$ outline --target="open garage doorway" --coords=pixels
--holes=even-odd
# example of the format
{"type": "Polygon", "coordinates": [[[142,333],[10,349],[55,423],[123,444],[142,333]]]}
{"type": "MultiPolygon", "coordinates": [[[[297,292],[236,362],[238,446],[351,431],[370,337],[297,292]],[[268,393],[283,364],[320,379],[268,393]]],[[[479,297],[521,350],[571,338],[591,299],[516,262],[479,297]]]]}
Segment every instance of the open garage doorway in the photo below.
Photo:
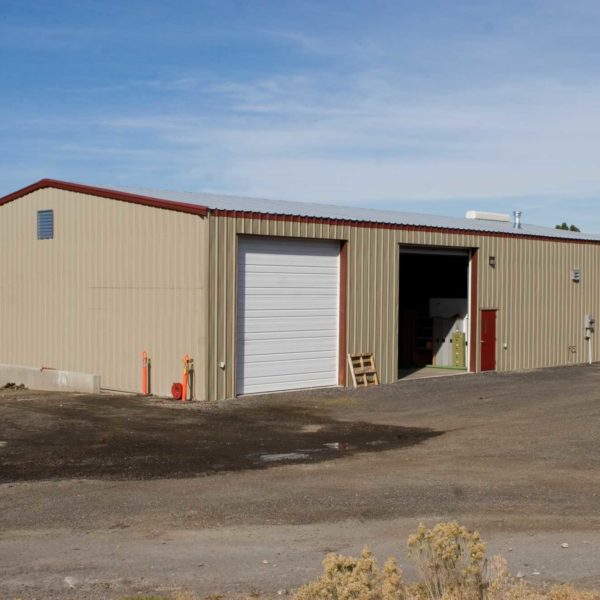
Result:
{"type": "Polygon", "coordinates": [[[470,267],[471,251],[467,249],[454,249],[408,246],[400,246],[399,306],[399,379],[456,374],[467,371],[469,366],[470,308],[470,267]]]}

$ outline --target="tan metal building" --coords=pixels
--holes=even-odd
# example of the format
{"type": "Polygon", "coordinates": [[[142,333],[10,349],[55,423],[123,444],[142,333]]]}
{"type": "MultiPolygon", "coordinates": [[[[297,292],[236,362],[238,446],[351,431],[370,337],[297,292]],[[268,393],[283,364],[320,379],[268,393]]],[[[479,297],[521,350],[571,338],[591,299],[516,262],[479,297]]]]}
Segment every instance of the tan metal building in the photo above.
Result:
{"type": "Polygon", "coordinates": [[[172,382],[181,380],[182,355],[195,359],[195,398],[213,400],[249,393],[348,384],[347,353],[373,352],[383,384],[397,381],[400,372],[430,364],[443,368],[509,371],[587,362],[600,356],[598,338],[586,326],[586,316],[600,313],[600,236],[581,234],[485,218],[458,219],[424,215],[211,195],[100,188],[45,179],[0,199],[0,363],[55,368],[100,374],[102,388],[139,392],[141,353],[146,350],[152,361],[152,393],[169,396],[172,382]]]}

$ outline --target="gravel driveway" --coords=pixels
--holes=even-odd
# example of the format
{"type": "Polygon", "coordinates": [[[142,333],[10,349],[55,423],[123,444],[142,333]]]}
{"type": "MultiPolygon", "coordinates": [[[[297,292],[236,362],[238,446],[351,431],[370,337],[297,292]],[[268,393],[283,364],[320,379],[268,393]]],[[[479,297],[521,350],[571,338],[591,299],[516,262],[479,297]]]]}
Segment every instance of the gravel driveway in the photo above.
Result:
{"type": "Polygon", "coordinates": [[[480,530],[492,553],[500,552],[508,558],[511,570],[533,581],[571,581],[581,585],[600,586],[600,367],[595,365],[510,374],[484,374],[402,382],[366,390],[329,390],[255,397],[209,405],[187,404],[129,396],[64,395],[24,391],[0,391],[0,598],[114,598],[137,591],[167,592],[180,587],[200,593],[246,594],[253,591],[268,594],[291,589],[317,574],[325,552],[357,553],[367,543],[381,559],[395,553],[411,575],[405,552],[405,537],[420,523],[455,518],[480,530]]]}

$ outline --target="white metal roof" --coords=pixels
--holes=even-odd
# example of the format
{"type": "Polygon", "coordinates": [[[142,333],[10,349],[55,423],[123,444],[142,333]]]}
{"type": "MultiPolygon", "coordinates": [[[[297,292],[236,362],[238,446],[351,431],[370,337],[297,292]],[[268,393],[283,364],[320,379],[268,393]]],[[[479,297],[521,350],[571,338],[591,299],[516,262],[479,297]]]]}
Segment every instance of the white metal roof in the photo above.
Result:
{"type": "Polygon", "coordinates": [[[569,231],[523,223],[520,229],[514,229],[512,222],[491,221],[415,213],[312,203],[274,200],[204,193],[177,192],[136,188],[108,187],[106,189],[147,196],[158,199],[202,205],[213,210],[245,211],[266,214],[348,220],[353,221],[442,228],[511,234],[517,236],[521,235],[578,240],[600,241],[600,235],[569,231]]]}

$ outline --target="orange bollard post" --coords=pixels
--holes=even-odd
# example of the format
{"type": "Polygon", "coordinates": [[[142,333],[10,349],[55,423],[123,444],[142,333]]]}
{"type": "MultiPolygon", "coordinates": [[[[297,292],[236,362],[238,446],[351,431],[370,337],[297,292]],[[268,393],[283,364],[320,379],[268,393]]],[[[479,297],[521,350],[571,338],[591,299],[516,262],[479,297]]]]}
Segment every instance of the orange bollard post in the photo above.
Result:
{"type": "Polygon", "coordinates": [[[144,351],[142,354],[142,395],[148,395],[148,361],[147,352],[144,351]]]}
{"type": "Polygon", "coordinates": [[[181,401],[186,402],[188,394],[188,377],[189,359],[189,355],[186,354],[183,358],[184,369],[183,374],[182,389],[183,387],[181,401]]]}

